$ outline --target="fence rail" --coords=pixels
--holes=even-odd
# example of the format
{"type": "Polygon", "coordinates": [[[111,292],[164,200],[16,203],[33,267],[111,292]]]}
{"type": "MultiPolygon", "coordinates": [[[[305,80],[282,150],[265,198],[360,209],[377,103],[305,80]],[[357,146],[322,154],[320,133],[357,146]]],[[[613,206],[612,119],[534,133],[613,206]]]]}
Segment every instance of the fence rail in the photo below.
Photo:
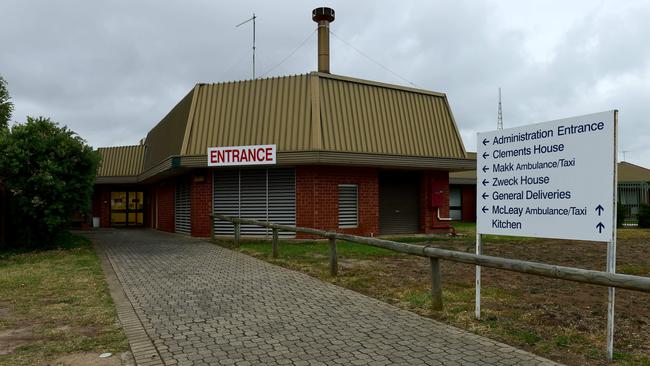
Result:
{"type": "Polygon", "coordinates": [[[279,247],[278,230],[309,234],[329,239],[330,251],[330,273],[335,276],[337,272],[336,239],[358,243],[423,257],[427,257],[431,259],[433,307],[438,309],[442,309],[442,282],[438,260],[446,260],[480,266],[553,278],[608,287],[614,287],[644,292],[650,292],[650,278],[646,277],[575,268],[520,260],[461,252],[419,245],[403,243],[382,239],[365,237],[326,231],[310,228],[291,226],[214,214],[214,218],[234,223],[234,236],[237,246],[240,240],[240,229],[242,224],[263,226],[273,230],[273,256],[277,258],[279,247]]]}

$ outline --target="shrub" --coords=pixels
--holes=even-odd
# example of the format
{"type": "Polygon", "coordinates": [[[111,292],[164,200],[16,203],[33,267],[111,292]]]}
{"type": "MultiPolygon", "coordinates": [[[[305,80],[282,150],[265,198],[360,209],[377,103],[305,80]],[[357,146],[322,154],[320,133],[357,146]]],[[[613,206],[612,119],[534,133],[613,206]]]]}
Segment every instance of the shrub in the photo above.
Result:
{"type": "Polygon", "coordinates": [[[0,178],[4,183],[9,193],[10,212],[7,226],[11,228],[10,239],[12,246],[43,247],[55,245],[67,228],[70,215],[74,212],[88,212],[96,170],[99,163],[99,155],[81,138],[72,131],[43,117],[35,118],[28,117],[27,122],[23,124],[14,124],[5,136],[0,141],[0,178]]]}
{"type": "Polygon", "coordinates": [[[642,228],[650,228],[650,206],[646,204],[641,204],[639,208],[638,219],[638,226],[642,228]]]}

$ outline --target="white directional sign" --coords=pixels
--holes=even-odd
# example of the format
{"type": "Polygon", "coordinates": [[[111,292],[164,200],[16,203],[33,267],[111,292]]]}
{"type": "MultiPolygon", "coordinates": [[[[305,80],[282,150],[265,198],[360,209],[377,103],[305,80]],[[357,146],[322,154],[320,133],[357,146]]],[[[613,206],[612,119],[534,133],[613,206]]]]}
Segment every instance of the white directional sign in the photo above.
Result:
{"type": "Polygon", "coordinates": [[[615,151],[616,111],[599,113],[477,134],[477,233],[484,234],[523,236],[598,241],[611,241],[614,224],[614,199],[616,159],[615,151]]]}

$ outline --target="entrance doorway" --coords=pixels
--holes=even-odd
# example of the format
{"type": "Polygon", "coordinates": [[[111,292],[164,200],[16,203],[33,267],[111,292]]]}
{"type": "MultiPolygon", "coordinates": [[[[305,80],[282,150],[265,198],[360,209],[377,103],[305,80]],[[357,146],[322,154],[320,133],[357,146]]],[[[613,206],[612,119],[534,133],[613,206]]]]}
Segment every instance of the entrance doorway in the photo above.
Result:
{"type": "Polygon", "coordinates": [[[418,173],[402,171],[396,172],[389,171],[379,173],[379,224],[380,234],[384,235],[397,234],[413,234],[419,232],[419,194],[420,190],[419,177],[418,173]]]}
{"type": "Polygon", "coordinates": [[[135,227],[144,225],[144,207],[143,192],[141,191],[134,192],[126,191],[121,191],[117,192],[111,192],[111,207],[110,222],[112,227],[135,227]]]}

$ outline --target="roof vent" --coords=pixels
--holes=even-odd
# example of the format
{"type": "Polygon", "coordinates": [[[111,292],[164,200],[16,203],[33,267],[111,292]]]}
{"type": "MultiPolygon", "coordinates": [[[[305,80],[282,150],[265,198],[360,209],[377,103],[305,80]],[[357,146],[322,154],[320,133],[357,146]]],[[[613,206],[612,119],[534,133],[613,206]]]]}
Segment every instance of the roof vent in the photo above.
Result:
{"type": "Polygon", "coordinates": [[[312,20],[318,23],[318,72],[330,73],[329,46],[329,24],[335,20],[335,13],[333,9],[326,7],[322,7],[312,10],[312,20]]]}

